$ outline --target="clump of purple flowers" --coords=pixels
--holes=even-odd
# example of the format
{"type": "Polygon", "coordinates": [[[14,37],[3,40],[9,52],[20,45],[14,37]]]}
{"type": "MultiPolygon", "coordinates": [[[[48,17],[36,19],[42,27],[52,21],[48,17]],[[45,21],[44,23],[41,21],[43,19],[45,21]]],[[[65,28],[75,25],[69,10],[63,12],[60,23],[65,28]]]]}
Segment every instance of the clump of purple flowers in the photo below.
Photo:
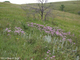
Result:
{"type": "Polygon", "coordinates": [[[8,33],[13,32],[15,32],[13,33],[17,35],[18,33],[18,35],[23,34],[24,34],[24,31],[19,27],[15,27],[14,31],[9,28],[7,28],[6,27],[5,32],[7,32],[9,36],[10,34],[8,33]]]}
{"type": "Polygon", "coordinates": [[[7,32],[11,32],[10,28],[6,28],[5,31],[7,32]]]}
{"type": "Polygon", "coordinates": [[[72,34],[70,32],[64,33],[65,32],[61,29],[48,26],[45,26],[40,24],[32,23],[28,23],[28,26],[37,28],[38,30],[43,31],[46,33],[53,35],[51,36],[56,36],[54,35],[59,36],[63,38],[61,39],[65,40],[63,41],[68,40],[71,44],[72,40],[70,39],[66,39],[68,35],[71,36],[70,34],[72,34]]]}
{"type": "Polygon", "coordinates": [[[24,31],[19,27],[15,27],[15,31],[13,32],[16,34],[20,34],[18,35],[23,34],[24,34],[24,31]]]}
{"type": "Polygon", "coordinates": [[[48,59],[55,60],[55,56],[51,54],[50,49],[49,51],[48,49],[47,54],[45,58],[45,60],[47,59],[48,60],[48,59]]]}

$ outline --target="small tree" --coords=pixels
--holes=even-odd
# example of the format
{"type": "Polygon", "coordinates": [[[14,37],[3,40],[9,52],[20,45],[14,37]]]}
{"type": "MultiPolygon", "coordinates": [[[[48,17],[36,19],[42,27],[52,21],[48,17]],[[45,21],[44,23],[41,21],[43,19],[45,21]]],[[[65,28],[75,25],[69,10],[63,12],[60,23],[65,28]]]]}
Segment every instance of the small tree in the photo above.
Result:
{"type": "Polygon", "coordinates": [[[49,1],[45,0],[38,0],[39,3],[38,6],[39,11],[38,11],[41,17],[41,20],[46,20],[46,19],[49,15],[50,13],[51,15],[50,11],[51,13],[51,8],[50,10],[51,4],[48,6],[44,5],[49,1]]]}
{"type": "Polygon", "coordinates": [[[64,11],[65,6],[63,5],[60,6],[61,11],[64,11]]]}
{"type": "Polygon", "coordinates": [[[80,15],[80,11],[79,10],[78,15],[80,15]]]}
{"type": "MultiPolygon", "coordinates": [[[[37,6],[36,7],[32,7],[27,5],[27,7],[30,7],[28,8],[30,12],[30,10],[34,12],[31,14],[35,15],[37,12],[37,15],[39,15],[41,19],[42,20],[46,20],[49,15],[50,17],[51,11],[53,9],[50,9],[51,5],[52,4],[50,4],[46,6],[46,3],[49,1],[45,0],[36,0],[40,3],[36,4],[37,6]]],[[[23,10],[26,11],[25,7],[22,7],[23,10]]]]}
{"type": "Polygon", "coordinates": [[[10,1],[3,1],[6,3],[10,3],[10,1]]]}

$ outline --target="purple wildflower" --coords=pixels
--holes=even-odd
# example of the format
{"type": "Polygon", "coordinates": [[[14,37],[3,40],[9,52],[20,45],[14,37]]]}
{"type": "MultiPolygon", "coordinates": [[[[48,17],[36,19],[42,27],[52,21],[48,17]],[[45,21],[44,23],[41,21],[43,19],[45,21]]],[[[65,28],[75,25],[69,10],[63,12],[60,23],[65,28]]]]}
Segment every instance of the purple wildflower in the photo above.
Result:
{"type": "Polygon", "coordinates": [[[44,25],[40,25],[38,26],[44,27],[44,25]]]}
{"type": "Polygon", "coordinates": [[[59,35],[59,31],[56,31],[56,35],[59,35]]]}
{"type": "Polygon", "coordinates": [[[74,42],[74,44],[75,44],[75,43],[74,42]]]}
{"type": "Polygon", "coordinates": [[[33,24],[33,23],[34,22],[30,23],[33,24]]]}
{"type": "Polygon", "coordinates": [[[50,52],[50,50],[47,51],[50,52]]]}
{"type": "Polygon", "coordinates": [[[26,25],[31,26],[29,24],[26,25]]]}
{"type": "Polygon", "coordinates": [[[31,27],[35,27],[32,25],[34,24],[30,25],[31,27]]]}
{"type": "Polygon", "coordinates": [[[47,58],[48,57],[44,58],[47,59],[47,58]]]}
{"type": "Polygon", "coordinates": [[[48,51],[47,53],[49,53],[48,51]]]}
{"type": "Polygon", "coordinates": [[[64,41],[65,41],[66,38],[61,39],[64,41]]]}
{"type": "Polygon", "coordinates": [[[70,32],[67,33],[70,35],[70,32]]]}
{"type": "Polygon", "coordinates": [[[21,31],[22,35],[24,32],[25,31],[21,31]]]}
{"type": "Polygon", "coordinates": [[[63,35],[67,35],[67,33],[64,33],[62,32],[63,35]]]}
{"type": "Polygon", "coordinates": [[[53,58],[55,57],[54,55],[53,58]]]}
{"type": "Polygon", "coordinates": [[[7,31],[8,29],[9,28],[4,29],[7,31]]]}
{"type": "Polygon", "coordinates": [[[52,57],[49,58],[52,59],[52,57]]]}
{"type": "Polygon", "coordinates": [[[60,33],[58,34],[62,37],[64,36],[60,33]]]}
{"type": "Polygon", "coordinates": [[[67,39],[71,44],[72,40],[70,39],[67,39]]]}
{"type": "Polygon", "coordinates": [[[11,30],[8,30],[8,32],[11,32],[11,30]]]}
{"type": "Polygon", "coordinates": [[[45,31],[46,33],[50,33],[50,31],[45,31]]]}
{"type": "Polygon", "coordinates": [[[52,54],[50,53],[49,53],[50,55],[52,54]]]}
{"type": "Polygon", "coordinates": [[[14,33],[20,33],[20,31],[16,30],[15,29],[14,33]]]}
{"type": "Polygon", "coordinates": [[[40,24],[35,24],[38,26],[40,24]]]}

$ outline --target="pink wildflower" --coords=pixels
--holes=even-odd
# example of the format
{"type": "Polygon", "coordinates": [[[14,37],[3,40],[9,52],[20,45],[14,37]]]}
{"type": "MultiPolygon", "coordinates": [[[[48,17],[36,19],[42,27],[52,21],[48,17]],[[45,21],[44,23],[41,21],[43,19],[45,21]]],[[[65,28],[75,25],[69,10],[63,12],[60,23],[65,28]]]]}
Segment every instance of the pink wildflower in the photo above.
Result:
{"type": "Polygon", "coordinates": [[[67,40],[71,43],[73,41],[70,39],[67,40]]]}
{"type": "Polygon", "coordinates": [[[47,51],[50,52],[50,50],[47,51]]]}
{"type": "Polygon", "coordinates": [[[74,42],[74,44],[75,44],[75,43],[74,42]]]}
{"type": "Polygon", "coordinates": [[[52,57],[49,58],[52,59],[52,57]]]}
{"type": "Polygon", "coordinates": [[[56,31],[56,35],[59,35],[59,31],[56,31]]]}
{"type": "Polygon", "coordinates": [[[52,37],[54,33],[55,32],[51,32],[52,37]]]}
{"type": "Polygon", "coordinates": [[[45,59],[47,59],[46,57],[45,59]]]}
{"type": "Polygon", "coordinates": [[[6,32],[8,29],[9,28],[6,28],[6,32]]]}
{"type": "Polygon", "coordinates": [[[45,31],[46,33],[50,33],[50,31],[45,31]]]}
{"type": "Polygon", "coordinates": [[[25,31],[21,31],[22,35],[24,32],[25,31]]]}
{"type": "Polygon", "coordinates": [[[66,38],[61,39],[64,41],[65,41],[66,38]]]}
{"type": "Polygon", "coordinates": [[[47,53],[49,53],[48,51],[47,53]]]}
{"type": "Polygon", "coordinates": [[[70,35],[70,32],[67,33],[70,35]]]}
{"type": "Polygon", "coordinates": [[[11,30],[8,30],[8,32],[11,32],[11,30]]]}
{"type": "Polygon", "coordinates": [[[53,58],[55,57],[54,55],[53,58]]]}
{"type": "Polygon", "coordinates": [[[26,25],[31,26],[29,24],[26,25]]]}
{"type": "Polygon", "coordinates": [[[51,54],[50,52],[49,54],[51,54]]]}

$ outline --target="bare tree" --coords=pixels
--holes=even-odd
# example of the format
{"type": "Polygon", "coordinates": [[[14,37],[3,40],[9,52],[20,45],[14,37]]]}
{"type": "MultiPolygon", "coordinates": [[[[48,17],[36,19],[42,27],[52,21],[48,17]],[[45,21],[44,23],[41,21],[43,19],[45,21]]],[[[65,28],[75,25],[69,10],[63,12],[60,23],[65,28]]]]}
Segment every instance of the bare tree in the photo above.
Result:
{"type": "MultiPolygon", "coordinates": [[[[31,10],[35,11],[31,14],[35,15],[35,13],[38,13],[41,19],[42,20],[46,20],[48,16],[51,16],[48,14],[51,14],[51,10],[53,9],[49,8],[53,5],[51,4],[45,4],[49,1],[47,0],[37,0],[38,2],[37,6],[36,7],[32,7],[29,5],[26,6],[29,7],[29,11],[33,11],[31,10]]],[[[26,11],[26,7],[22,7],[23,10],[26,11]]]]}
{"type": "MultiPolygon", "coordinates": [[[[39,13],[41,17],[41,20],[43,20],[45,9],[46,11],[47,7],[45,7],[45,3],[47,3],[47,0],[38,0],[39,4],[38,5],[39,9],[39,13]]],[[[45,14],[45,18],[46,20],[47,13],[45,14]]]]}

